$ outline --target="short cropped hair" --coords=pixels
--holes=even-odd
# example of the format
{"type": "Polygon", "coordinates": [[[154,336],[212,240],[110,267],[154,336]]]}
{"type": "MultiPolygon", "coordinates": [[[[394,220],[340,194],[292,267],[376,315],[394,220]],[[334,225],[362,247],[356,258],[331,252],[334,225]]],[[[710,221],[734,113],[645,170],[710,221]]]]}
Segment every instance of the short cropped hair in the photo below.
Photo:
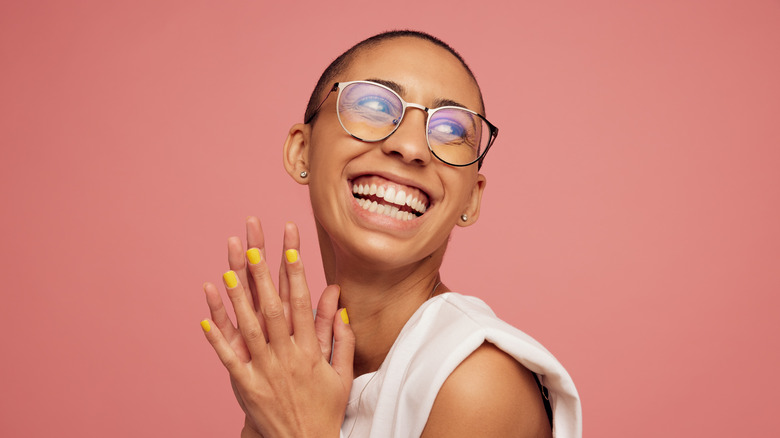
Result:
{"type": "Polygon", "coordinates": [[[458,59],[475,83],[479,93],[480,103],[484,112],[484,104],[479,86],[473,73],[460,54],[445,42],[425,32],[410,30],[395,30],[381,33],[368,38],[354,45],[329,64],[320,77],[309,99],[304,116],[304,121],[311,122],[316,118],[316,111],[321,102],[322,96],[333,84],[334,78],[347,68],[357,53],[387,40],[404,37],[418,38],[432,43],[446,50],[458,59]]]}

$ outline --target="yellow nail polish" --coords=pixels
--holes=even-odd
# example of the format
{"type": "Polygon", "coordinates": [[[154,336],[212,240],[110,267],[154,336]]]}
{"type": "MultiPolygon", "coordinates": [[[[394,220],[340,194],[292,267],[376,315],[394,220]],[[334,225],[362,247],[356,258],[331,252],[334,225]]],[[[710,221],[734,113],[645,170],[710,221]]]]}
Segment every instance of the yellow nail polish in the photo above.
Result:
{"type": "Polygon", "coordinates": [[[258,264],[261,260],[261,254],[258,248],[250,248],[246,253],[249,263],[255,265],[253,264],[258,264]]]}
{"type": "Polygon", "coordinates": [[[236,273],[232,270],[225,272],[223,275],[223,279],[227,287],[231,289],[237,286],[237,280],[236,273]]]}
{"type": "Polygon", "coordinates": [[[298,259],[298,254],[297,250],[293,249],[288,249],[285,253],[286,258],[289,263],[293,263],[297,261],[298,259]]]}
{"type": "Polygon", "coordinates": [[[208,332],[212,329],[208,320],[202,320],[200,324],[204,332],[208,332]]]}
{"type": "Polygon", "coordinates": [[[348,317],[346,308],[345,308],[341,310],[340,315],[342,320],[345,324],[349,324],[349,317],[348,317]]]}

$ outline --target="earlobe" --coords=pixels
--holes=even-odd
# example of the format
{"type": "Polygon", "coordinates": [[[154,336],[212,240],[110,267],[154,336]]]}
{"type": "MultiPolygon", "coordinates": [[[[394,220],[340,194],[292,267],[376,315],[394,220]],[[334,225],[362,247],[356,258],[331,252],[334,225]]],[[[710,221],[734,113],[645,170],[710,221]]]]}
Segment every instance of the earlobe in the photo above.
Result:
{"type": "Polygon", "coordinates": [[[459,219],[460,219],[457,223],[458,225],[463,227],[468,226],[476,222],[479,216],[482,196],[486,185],[486,177],[479,173],[472,189],[471,195],[466,204],[466,208],[459,219]]]}
{"type": "Polygon", "coordinates": [[[287,172],[294,180],[300,184],[308,184],[308,178],[309,170],[308,166],[309,160],[308,160],[310,133],[310,126],[303,124],[296,124],[291,127],[285,142],[283,152],[283,163],[287,172]]]}

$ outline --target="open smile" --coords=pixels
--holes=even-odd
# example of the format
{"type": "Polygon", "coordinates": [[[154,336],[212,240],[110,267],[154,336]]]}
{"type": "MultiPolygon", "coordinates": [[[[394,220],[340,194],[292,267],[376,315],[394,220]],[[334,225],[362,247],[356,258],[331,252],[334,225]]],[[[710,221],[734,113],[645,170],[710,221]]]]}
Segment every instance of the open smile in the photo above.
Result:
{"type": "Polygon", "coordinates": [[[423,215],[429,206],[429,199],[426,193],[417,188],[400,184],[378,176],[361,176],[351,181],[353,195],[360,207],[371,213],[379,214],[403,221],[411,221],[423,215]]]}

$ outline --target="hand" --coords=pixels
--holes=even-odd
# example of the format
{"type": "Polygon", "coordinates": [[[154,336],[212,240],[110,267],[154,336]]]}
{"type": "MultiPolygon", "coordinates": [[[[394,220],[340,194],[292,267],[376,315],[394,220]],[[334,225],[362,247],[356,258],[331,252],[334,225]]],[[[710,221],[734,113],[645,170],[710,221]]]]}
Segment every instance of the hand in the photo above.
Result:
{"type": "Polygon", "coordinates": [[[352,363],[354,351],[354,336],[341,314],[346,311],[337,312],[338,286],[328,286],[319,301],[316,323],[312,315],[311,302],[301,260],[298,255],[299,239],[297,228],[292,224],[286,225],[284,242],[285,254],[280,270],[279,293],[274,286],[264,257],[262,231],[256,217],[247,220],[247,231],[249,262],[235,256],[241,244],[234,239],[229,240],[229,261],[232,269],[224,277],[230,299],[236,314],[238,330],[232,325],[215,285],[207,283],[204,287],[214,326],[207,320],[203,322],[206,336],[230,374],[239,403],[247,416],[247,426],[267,437],[288,436],[338,436],[352,382],[352,363]],[[332,340],[334,340],[332,362],[330,362],[332,340]]]}

